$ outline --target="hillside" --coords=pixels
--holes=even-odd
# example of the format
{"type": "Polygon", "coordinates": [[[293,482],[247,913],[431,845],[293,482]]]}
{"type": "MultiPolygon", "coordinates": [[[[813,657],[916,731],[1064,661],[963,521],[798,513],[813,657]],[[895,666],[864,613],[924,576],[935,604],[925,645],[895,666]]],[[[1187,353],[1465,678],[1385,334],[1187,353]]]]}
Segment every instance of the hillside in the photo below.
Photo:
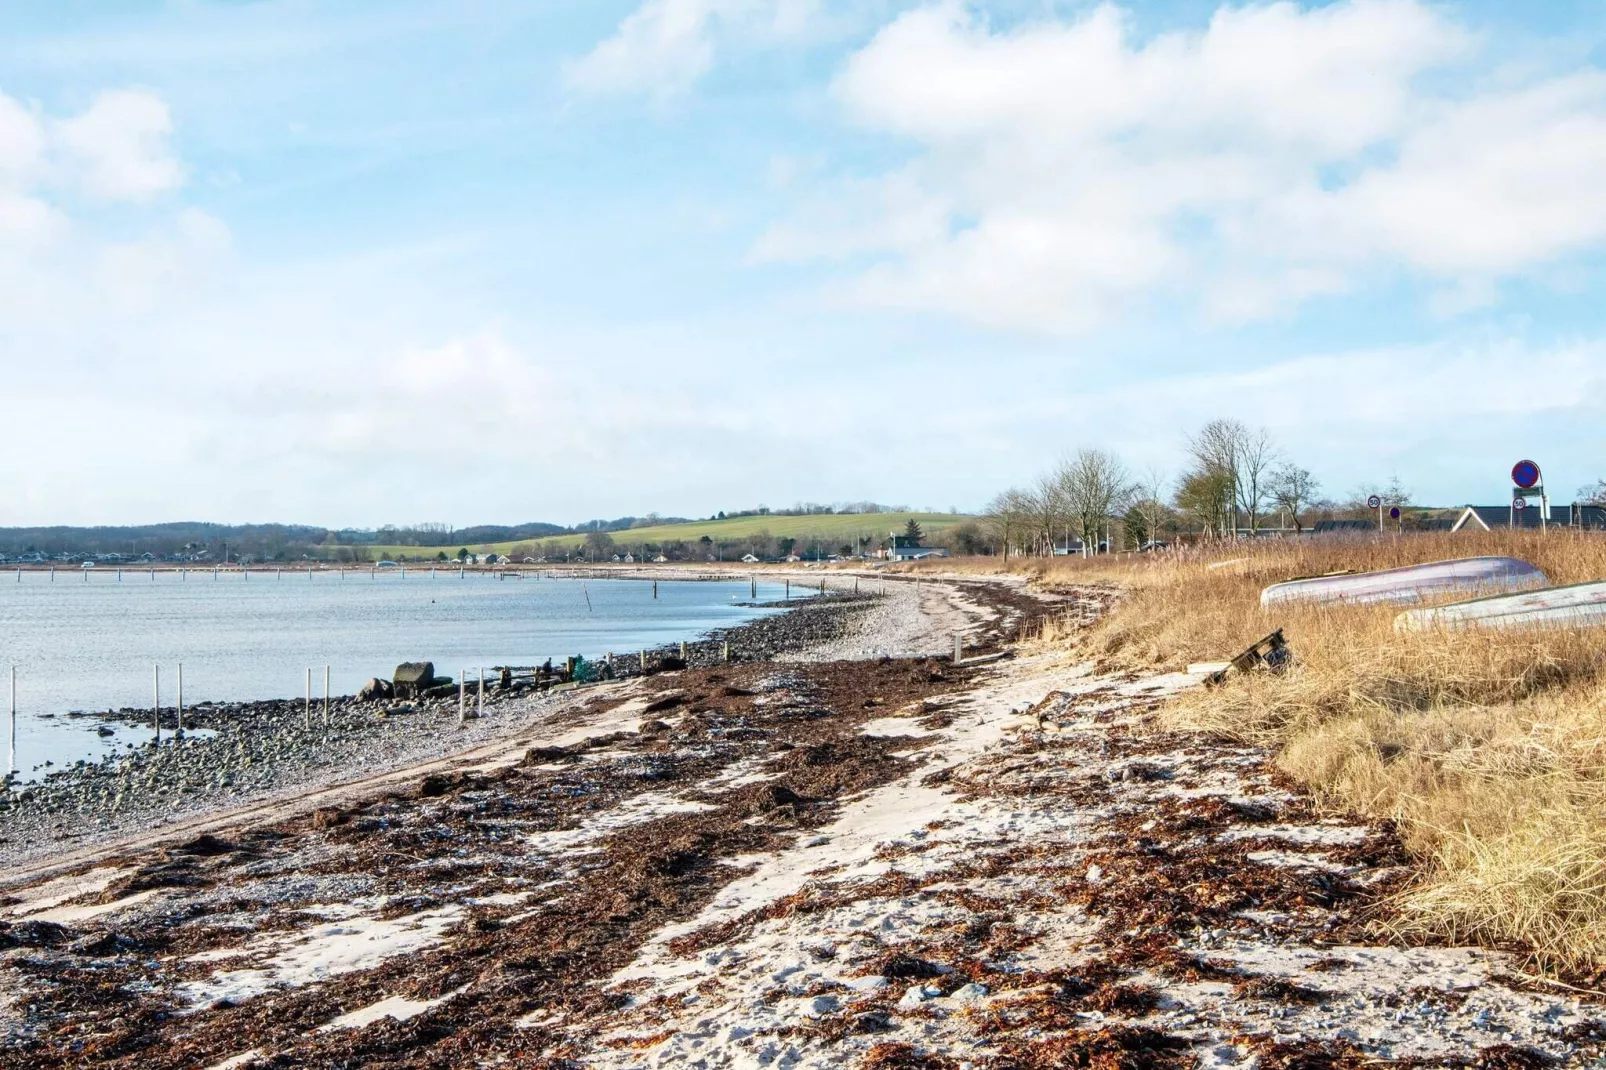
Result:
{"type": "MultiPolygon", "coordinates": [[[[609,533],[618,546],[656,545],[671,541],[696,542],[705,536],[727,546],[765,534],[773,538],[793,538],[806,545],[812,538],[835,544],[851,543],[856,535],[878,541],[894,531],[901,532],[911,518],[917,521],[928,536],[973,518],[964,514],[909,512],[887,512],[868,514],[765,515],[650,526],[609,533]]],[[[498,543],[455,543],[450,546],[424,548],[415,546],[373,546],[369,552],[384,556],[407,555],[417,557],[443,548],[450,554],[463,545],[474,552],[506,553],[515,546],[555,544],[566,547],[577,547],[586,539],[582,533],[498,543]]]]}

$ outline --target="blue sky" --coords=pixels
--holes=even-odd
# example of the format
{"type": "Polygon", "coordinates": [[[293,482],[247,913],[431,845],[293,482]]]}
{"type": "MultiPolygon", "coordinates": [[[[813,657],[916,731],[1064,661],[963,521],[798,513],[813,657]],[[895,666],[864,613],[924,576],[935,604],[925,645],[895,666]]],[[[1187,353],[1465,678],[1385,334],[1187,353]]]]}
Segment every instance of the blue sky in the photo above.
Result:
{"type": "Polygon", "coordinates": [[[867,499],[969,510],[1084,444],[1115,450],[1132,470],[1175,474],[1187,431],[1219,415],[1263,427],[1334,496],[1395,476],[1430,503],[1502,500],[1511,462],[1532,455],[1561,500],[1605,475],[1606,10],[1586,2],[1429,4],[1400,0],[1264,5],[667,0],[419,3],[10,1],[0,13],[0,443],[7,456],[0,524],[282,519],[343,525],[549,520],[867,499]]]}

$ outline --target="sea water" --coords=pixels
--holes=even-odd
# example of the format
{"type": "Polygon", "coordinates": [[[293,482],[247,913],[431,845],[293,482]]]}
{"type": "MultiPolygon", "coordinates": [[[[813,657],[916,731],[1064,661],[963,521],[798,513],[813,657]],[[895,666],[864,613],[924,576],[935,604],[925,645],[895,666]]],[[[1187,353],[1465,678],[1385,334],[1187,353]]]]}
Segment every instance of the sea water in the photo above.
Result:
{"type": "Polygon", "coordinates": [[[159,670],[161,705],[169,709],[176,704],[178,667],[183,665],[184,704],[302,697],[310,667],[314,696],[322,696],[324,667],[329,666],[331,695],[352,694],[372,677],[389,677],[400,661],[433,660],[438,675],[476,679],[481,666],[560,664],[565,656],[630,655],[779,612],[753,604],[783,600],[781,584],[760,584],[755,601],[748,581],[658,581],[636,580],[560,578],[536,574],[413,570],[240,572],[113,570],[58,571],[53,581],[46,572],[0,573],[0,737],[7,731],[11,668],[15,667],[18,717],[15,768],[25,776],[48,760],[58,767],[148,738],[150,731],[117,727],[106,737],[98,720],[68,716],[72,712],[151,708],[159,670]]]}

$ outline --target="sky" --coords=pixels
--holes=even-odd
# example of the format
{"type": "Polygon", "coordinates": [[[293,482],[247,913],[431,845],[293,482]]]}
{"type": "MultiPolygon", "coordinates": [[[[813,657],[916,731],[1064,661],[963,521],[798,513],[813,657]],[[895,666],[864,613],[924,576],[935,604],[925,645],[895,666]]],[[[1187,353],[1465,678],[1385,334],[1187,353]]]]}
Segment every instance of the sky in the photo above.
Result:
{"type": "Polygon", "coordinates": [[[1218,416],[1263,428],[1334,497],[1396,478],[1425,504],[1503,502],[1515,460],[1536,459],[1557,502],[1606,475],[1606,6],[1584,0],[1284,3],[818,0],[341,0],[4,0],[0,10],[0,526],[201,520],[327,524],[514,523],[863,500],[970,511],[1082,446],[1113,450],[1132,472],[1176,476],[1189,431],[1218,416]]]}

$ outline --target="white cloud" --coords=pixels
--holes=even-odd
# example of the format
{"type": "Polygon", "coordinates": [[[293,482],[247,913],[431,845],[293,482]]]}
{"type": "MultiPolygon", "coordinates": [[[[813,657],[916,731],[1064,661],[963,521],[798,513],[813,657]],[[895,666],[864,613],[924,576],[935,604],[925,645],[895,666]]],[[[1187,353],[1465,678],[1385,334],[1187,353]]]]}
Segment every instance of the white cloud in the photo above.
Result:
{"type": "Polygon", "coordinates": [[[1278,314],[1311,297],[1356,289],[1378,274],[1403,269],[1453,296],[1436,302],[1442,311],[1497,292],[1498,283],[1606,244],[1606,74],[1592,69],[1533,75],[1519,85],[1501,81],[1476,36],[1441,9],[1413,0],[1344,0],[1308,11],[1292,3],[1220,8],[1203,30],[1168,32],[1140,42],[1121,9],[1105,5],[1079,17],[996,29],[971,8],[948,2],[904,13],[847,61],[834,86],[835,96],[854,123],[912,144],[914,159],[885,175],[839,180],[814,192],[756,243],[759,259],[857,261],[846,287],[853,299],[875,305],[949,312],[996,326],[1055,332],[1083,330],[1148,299],[1183,296],[1209,317],[1244,319],[1278,314]]]}
{"type": "Polygon", "coordinates": [[[596,94],[643,94],[664,98],[686,92],[712,69],[718,49],[734,42],[766,44],[795,38],[806,33],[818,13],[818,0],[645,0],[641,7],[625,18],[611,37],[598,44],[591,52],[568,66],[566,76],[573,88],[596,94]]]}
{"type": "Polygon", "coordinates": [[[143,201],[180,186],[184,171],[168,145],[173,126],[167,105],[159,96],[144,90],[116,90],[100,94],[85,112],[55,124],[54,139],[75,169],[78,182],[87,194],[105,200],[143,201]]]}

